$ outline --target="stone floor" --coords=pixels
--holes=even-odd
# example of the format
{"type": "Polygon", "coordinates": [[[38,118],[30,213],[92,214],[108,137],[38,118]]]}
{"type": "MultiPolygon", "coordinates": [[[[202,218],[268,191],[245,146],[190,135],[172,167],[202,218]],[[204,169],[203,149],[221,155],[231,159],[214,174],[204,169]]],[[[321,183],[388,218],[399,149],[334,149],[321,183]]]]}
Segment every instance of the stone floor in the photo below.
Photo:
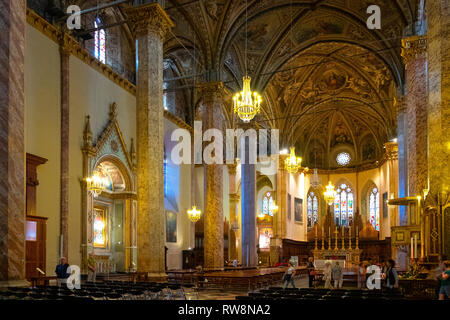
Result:
{"type": "MultiPolygon", "coordinates": [[[[249,290],[223,289],[202,289],[199,291],[198,300],[235,300],[235,296],[247,295],[249,290]]],[[[295,280],[295,284],[297,288],[308,288],[308,277],[303,277],[295,280]]],[[[281,281],[272,285],[273,286],[283,286],[281,281]]]]}

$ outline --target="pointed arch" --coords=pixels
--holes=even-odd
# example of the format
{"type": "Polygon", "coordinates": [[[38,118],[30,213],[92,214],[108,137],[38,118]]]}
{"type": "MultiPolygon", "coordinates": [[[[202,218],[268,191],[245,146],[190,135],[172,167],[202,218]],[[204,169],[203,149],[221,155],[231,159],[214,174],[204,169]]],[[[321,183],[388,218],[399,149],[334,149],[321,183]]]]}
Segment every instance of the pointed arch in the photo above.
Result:
{"type": "Polygon", "coordinates": [[[361,211],[363,223],[368,225],[372,227],[376,231],[380,231],[380,195],[380,191],[376,184],[372,180],[368,180],[364,185],[361,191],[361,211]]]}

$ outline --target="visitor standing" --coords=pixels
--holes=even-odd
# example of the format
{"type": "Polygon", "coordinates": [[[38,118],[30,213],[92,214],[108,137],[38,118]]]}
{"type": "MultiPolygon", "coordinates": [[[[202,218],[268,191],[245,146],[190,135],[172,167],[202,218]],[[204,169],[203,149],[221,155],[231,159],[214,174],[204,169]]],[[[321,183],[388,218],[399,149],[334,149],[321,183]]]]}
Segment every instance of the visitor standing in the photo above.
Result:
{"type": "Polygon", "coordinates": [[[70,275],[67,271],[68,267],[69,269],[69,263],[68,265],[67,260],[65,257],[61,257],[60,262],[61,263],[56,266],[55,272],[57,276],[57,283],[58,287],[61,287],[62,284],[66,284],[67,282],[67,277],[68,279],[70,275]]]}
{"type": "Polygon", "coordinates": [[[445,270],[442,274],[442,278],[441,283],[439,295],[439,300],[445,300],[446,297],[450,299],[450,261],[446,261],[444,262],[445,270]]]}
{"type": "Polygon", "coordinates": [[[331,263],[327,261],[325,264],[323,272],[324,274],[323,279],[325,282],[324,287],[327,289],[331,289],[331,285],[332,271],[331,263]]]}
{"type": "Polygon", "coordinates": [[[292,287],[295,288],[294,275],[295,277],[295,269],[292,263],[290,262],[287,264],[289,265],[288,269],[284,275],[284,289],[285,289],[290,285],[288,284],[292,284],[292,287]]]}
{"type": "Polygon", "coordinates": [[[439,262],[438,266],[435,270],[435,278],[437,283],[436,284],[436,288],[435,293],[436,291],[436,297],[439,298],[440,291],[442,279],[442,274],[444,273],[445,269],[445,265],[444,263],[447,259],[448,258],[444,255],[440,255],[439,258],[439,262]]]}
{"type": "Polygon", "coordinates": [[[398,288],[398,276],[397,272],[395,268],[395,262],[393,259],[389,259],[387,263],[386,278],[386,289],[391,290],[395,289],[393,288],[398,288]]]}
{"type": "Polygon", "coordinates": [[[332,277],[334,281],[334,288],[342,288],[343,280],[343,272],[341,267],[340,266],[338,261],[337,260],[332,270],[332,277]]]}
{"type": "Polygon", "coordinates": [[[316,273],[313,257],[309,257],[308,260],[307,268],[308,272],[309,282],[309,286],[310,288],[313,287],[313,283],[315,279],[316,273]]]}

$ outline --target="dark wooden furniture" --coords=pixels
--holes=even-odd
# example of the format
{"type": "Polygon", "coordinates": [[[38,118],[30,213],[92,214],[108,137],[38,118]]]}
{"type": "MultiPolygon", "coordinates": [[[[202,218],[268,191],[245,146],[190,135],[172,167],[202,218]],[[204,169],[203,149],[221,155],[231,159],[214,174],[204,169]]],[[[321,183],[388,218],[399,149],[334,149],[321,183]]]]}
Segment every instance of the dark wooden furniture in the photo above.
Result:
{"type": "Polygon", "coordinates": [[[42,164],[46,163],[49,160],[32,154],[27,153],[26,156],[26,234],[26,279],[42,276],[35,268],[39,268],[44,272],[46,272],[46,224],[47,218],[38,216],[36,214],[36,200],[37,187],[39,184],[37,177],[37,167],[42,164]]]}
{"type": "Polygon", "coordinates": [[[42,286],[49,286],[50,279],[51,280],[56,280],[57,278],[57,276],[39,276],[35,277],[31,277],[30,279],[32,288],[33,287],[42,286]]]}
{"type": "Polygon", "coordinates": [[[46,272],[46,227],[47,217],[27,216],[26,219],[26,278],[30,279],[34,277],[38,277],[41,275],[36,268],[40,268],[44,272],[46,272]]]}

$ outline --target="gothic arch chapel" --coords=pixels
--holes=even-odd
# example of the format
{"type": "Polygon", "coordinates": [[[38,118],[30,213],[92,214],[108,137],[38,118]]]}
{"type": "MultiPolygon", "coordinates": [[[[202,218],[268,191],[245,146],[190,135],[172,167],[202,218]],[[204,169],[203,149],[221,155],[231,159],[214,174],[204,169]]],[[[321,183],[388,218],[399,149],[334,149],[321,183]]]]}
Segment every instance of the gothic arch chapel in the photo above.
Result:
{"type": "MultiPolygon", "coordinates": [[[[323,271],[327,262],[339,262],[344,271],[344,290],[358,290],[358,266],[380,265],[391,258],[399,275],[397,285],[402,298],[434,299],[435,273],[445,255],[450,256],[450,124],[448,118],[450,103],[450,8],[446,0],[141,0],[127,1],[97,0],[0,0],[5,28],[0,47],[3,70],[0,79],[0,138],[0,289],[9,287],[52,286],[61,282],[54,270],[64,256],[70,266],[79,266],[81,285],[91,286],[93,264],[97,283],[121,282],[155,286],[193,284],[199,299],[228,299],[255,291],[283,285],[280,281],[290,261],[296,269],[295,286],[308,287],[308,258],[313,258],[317,273],[313,286],[324,287],[323,271]],[[78,15],[76,20],[67,13],[69,7],[78,15]]],[[[172,297],[189,290],[168,289],[172,297]]],[[[163,297],[168,291],[156,290],[155,297],[163,297]]]]}

